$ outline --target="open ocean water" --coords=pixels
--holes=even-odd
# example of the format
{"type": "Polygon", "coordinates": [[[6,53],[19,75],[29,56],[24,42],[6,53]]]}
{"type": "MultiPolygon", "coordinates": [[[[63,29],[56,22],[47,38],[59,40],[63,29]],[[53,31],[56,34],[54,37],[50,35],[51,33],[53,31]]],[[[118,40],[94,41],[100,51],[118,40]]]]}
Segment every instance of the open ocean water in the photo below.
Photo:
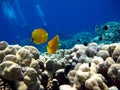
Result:
{"type": "Polygon", "coordinates": [[[57,34],[59,35],[61,40],[68,39],[74,36],[75,34],[83,32],[87,32],[94,33],[95,31],[95,26],[97,25],[101,25],[107,22],[111,21],[115,21],[119,22],[120,20],[120,0],[0,0],[0,40],[4,40],[11,44],[17,44],[26,45],[26,44],[30,45],[34,45],[31,41],[31,34],[34,29],[41,28],[45,29],[48,33],[49,35],[49,39],[50,39],[57,34]]]}

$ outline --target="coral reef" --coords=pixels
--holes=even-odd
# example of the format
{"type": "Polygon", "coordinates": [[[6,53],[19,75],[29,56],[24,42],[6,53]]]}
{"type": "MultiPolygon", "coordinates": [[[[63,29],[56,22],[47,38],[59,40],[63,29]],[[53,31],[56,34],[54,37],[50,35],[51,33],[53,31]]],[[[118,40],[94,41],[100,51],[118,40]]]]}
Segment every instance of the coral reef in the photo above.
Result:
{"type": "MultiPolygon", "coordinates": [[[[116,43],[120,42],[120,37],[119,39],[120,33],[120,22],[110,21],[112,22],[106,22],[105,24],[98,26],[98,24],[95,28],[95,34],[90,32],[81,32],[74,35],[67,40],[63,40],[59,41],[61,42],[61,48],[64,49],[68,49],[72,48],[75,44],[82,44],[87,45],[88,43],[95,42],[98,44],[103,44],[101,43],[108,44],[116,43]]],[[[63,36],[62,38],[64,38],[63,36]]]]}
{"type": "Polygon", "coordinates": [[[96,43],[88,43],[88,45],[81,44],[77,44],[73,47],[70,49],[62,49],[58,50],[55,54],[49,54],[46,52],[42,53],[38,51],[35,47],[31,46],[27,46],[11,45],[4,41],[1,41],[0,44],[2,44],[0,51],[0,81],[0,89],[4,87],[2,90],[6,90],[5,88],[9,88],[11,90],[69,90],[119,90],[120,88],[120,52],[119,47],[120,43],[107,44],[103,44],[99,45],[96,43]]]}
{"type": "Polygon", "coordinates": [[[114,43],[118,43],[120,40],[119,35],[120,37],[120,23],[118,22],[113,22],[115,21],[111,22],[108,22],[103,25],[99,26],[96,26],[95,31],[97,35],[98,36],[94,36],[96,37],[92,39],[91,42],[95,42],[101,44],[101,43],[108,44],[114,43]]]}
{"type": "Polygon", "coordinates": [[[5,79],[14,80],[22,80],[23,78],[23,74],[20,66],[17,64],[11,61],[3,61],[0,65],[0,75],[4,77],[5,79]]]}
{"type": "Polygon", "coordinates": [[[59,41],[61,42],[61,48],[64,49],[68,49],[72,48],[75,44],[85,44],[89,43],[92,38],[94,37],[92,33],[88,32],[80,32],[82,33],[78,33],[74,35],[70,38],[67,40],[63,40],[59,41]]]}

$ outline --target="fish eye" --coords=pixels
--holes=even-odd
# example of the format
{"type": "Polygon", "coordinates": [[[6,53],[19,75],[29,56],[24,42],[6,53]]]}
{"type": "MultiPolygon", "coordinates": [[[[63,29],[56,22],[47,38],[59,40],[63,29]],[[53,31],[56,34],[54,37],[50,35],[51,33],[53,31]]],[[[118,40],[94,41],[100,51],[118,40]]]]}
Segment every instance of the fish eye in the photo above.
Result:
{"type": "Polygon", "coordinates": [[[35,41],[33,40],[35,39],[31,38],[32,41],[35,41]]]}

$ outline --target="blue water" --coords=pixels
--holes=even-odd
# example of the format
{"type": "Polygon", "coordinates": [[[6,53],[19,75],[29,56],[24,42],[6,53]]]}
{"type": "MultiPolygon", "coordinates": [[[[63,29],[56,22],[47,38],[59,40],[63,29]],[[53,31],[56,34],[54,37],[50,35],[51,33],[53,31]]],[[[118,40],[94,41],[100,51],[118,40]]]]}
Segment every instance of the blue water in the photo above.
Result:
{"type": "Polygon", "coordinates": [[[64,38],[66,34],[66,36],[72,35],[70,36],[72,36],[77,33],[81,32],[85,32],[90,31],[88,32],[94,33],[94,29],[96,25],[101,25],[109,21],[120,21],[120,0],[0,0],[0,40],[6,40],[8,43],[13,44],[18,43],[18,44],[22,41],[27,44],[31,43],[29,41],[31,37],[31,33],[34,29],[39,28],[44,28],[49,34],[49,39],[50,39],[56,34],[60,34],[61,37],[59,38],[64,38]]]}

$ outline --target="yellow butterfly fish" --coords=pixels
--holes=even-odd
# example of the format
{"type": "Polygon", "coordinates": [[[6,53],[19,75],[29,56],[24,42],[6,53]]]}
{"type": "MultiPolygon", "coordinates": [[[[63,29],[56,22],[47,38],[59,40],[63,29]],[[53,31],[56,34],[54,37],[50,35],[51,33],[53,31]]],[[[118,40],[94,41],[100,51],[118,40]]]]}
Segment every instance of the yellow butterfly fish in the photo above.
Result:
{"type": "Polygon", "coordinates": [[[58,50],[60,45],[59,40],[59,36],[57,34],[53,39],[49,41],[47,47],[47,51],[49,54],[53,54],[58,50]]]}
{"type": "Polygon", "coordinates": [[[32,41],[36,44],[41,44],[45,43],[48,39],[48,33],[43,29],[35,29],[32,33],[32,37],[31,35],[32,41]]]}

